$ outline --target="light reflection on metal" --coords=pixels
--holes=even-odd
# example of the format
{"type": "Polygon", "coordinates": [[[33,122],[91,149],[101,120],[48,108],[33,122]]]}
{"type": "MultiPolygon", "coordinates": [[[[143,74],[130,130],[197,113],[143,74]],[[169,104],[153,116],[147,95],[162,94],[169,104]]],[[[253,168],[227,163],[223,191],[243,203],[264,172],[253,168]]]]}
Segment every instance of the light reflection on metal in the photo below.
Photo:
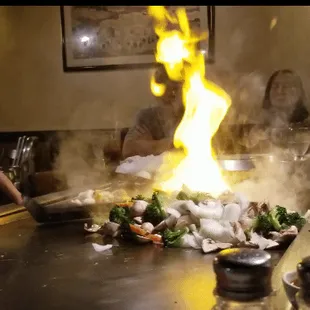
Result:
{"type": "Polygon", "coordinates": [[[202,274],[201,270],[188,273],[184,278],[177,279],[176,286],[179,291],[180,291],[180,295],[186,305],[186,309],[196,310],[207,309],[212,309],[216,302],[215,297],[213,294],[216,284],[215,276],[212,268],[212,264],[208,263],[206,266],[206,270],[202,274]]]}

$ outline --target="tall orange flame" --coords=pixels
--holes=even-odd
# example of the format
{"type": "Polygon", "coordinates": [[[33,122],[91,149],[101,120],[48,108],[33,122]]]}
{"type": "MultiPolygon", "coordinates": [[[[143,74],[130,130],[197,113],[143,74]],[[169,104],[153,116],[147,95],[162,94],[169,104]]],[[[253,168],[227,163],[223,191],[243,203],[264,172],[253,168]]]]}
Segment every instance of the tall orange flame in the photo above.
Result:
{"type": "MultiPolygon", "coordinates": [[[[224,90],[205,78],[205,60],[204,55],[198,48],[198,42],[207,38],[207,33],[199,36],[191,31],[185,8],[178,8],[174,17],[162,6],[149,6],[148,12],[155,20],[155,31],[159,38],[155,55],[157,62],[164,65],[168,75],[171,80],[183,82],[182,95],[185,113],[174,135],[174,144],[176,148],[182,147],[185,152],[185,157],[178,161],[173,163],[173,175],[158,186],[168,192],[180,190],[184,185],[193,191],[206,192],[216,196],[229,189],[222,177],[220,169],[214,157],[211,142],[213,136],[218,129],[231,103],[230,97],[224,90]],[[177,26],[177,30],[167,28],[172,25],[177,26]]],[[[153,76],[151,82],[151,89],[154,95],[161,96],[165,90],[165,86],[156,83],[153,76]]]]}

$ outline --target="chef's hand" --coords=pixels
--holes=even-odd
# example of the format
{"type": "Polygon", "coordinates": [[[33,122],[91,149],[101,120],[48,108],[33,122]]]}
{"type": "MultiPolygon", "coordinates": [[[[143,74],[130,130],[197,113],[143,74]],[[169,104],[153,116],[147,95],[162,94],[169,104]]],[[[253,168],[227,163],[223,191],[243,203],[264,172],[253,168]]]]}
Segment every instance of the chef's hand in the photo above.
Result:
{"type": "Polygon", "coordinates": [[[12,199],[12,201],[18,205],[23,205],[23,199],[22,195],[17,189],[6,175],[2,172],[0,172],[0,189],[12,199]]]}
{"type": "Polygon", "coordinates": [[[24,204],[24,200],[22,195],[18,190],[17,193],[14,195],[13,200],[15,203],[16,204],[20,206],[22,206],[24,204]]]}

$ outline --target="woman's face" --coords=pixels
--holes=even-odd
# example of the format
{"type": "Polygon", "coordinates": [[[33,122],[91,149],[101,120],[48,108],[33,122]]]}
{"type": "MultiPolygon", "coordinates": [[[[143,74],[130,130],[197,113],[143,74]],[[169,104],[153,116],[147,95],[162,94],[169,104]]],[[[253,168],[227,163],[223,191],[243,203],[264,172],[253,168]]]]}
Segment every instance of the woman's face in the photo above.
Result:
{"type": "Polygon", "coordinates": [[[272,107],[281,110],[289,111],[293,110],[295,106],[301,95],[301,91],[298,79],[297,77],[290,73],[281,73],[277,75],[273,81],[270,92],[270,100],[272,107]]]}

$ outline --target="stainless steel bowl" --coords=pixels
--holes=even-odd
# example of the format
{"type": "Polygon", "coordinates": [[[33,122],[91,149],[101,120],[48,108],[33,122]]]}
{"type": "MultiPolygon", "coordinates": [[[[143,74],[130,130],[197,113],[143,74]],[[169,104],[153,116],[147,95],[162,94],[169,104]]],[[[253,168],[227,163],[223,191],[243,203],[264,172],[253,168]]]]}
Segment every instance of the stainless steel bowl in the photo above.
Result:
{"type": "Polygon", "coordinates": [[[248,155],[225,155],[227,156],[218,158],[218,161],[219,165],[223,170],[228,171],[247,171],[251,170],[255,168],[254,162],[252,157],[248,155]]]}

